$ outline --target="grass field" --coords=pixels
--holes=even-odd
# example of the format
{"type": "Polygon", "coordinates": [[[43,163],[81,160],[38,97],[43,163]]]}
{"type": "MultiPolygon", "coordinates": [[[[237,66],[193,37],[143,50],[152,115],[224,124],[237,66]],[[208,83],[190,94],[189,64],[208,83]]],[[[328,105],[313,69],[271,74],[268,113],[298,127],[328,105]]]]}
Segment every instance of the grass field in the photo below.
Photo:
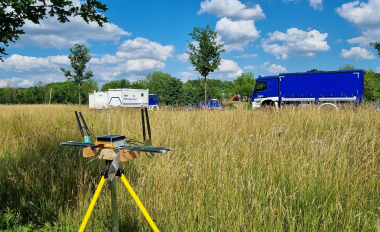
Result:
{"type": "MultiPolygon", "coordinates": [[[[284,108],[277,112],[268,109],[252,111],[241,107],[234,110],[212,111],[197,111],[165,110],[150,112],[154,145],[174,147],[174,151],[151,158],[145,156],[120,164],[136,193],[161,231],[380,231],[380,139],[380,112],[370,107],[346,107],[338,112],[311,108],[284,108]]],[[[77,231],[100,179],[100,171],[106,167],[103,160],[85,164],[89,159],[83,158],[79,148],[59,146],[59,142],[71,140],[82,140],[74,116],[75,109],[82,112],[92,133],[96,135],[108,134],[107,122],[108,111],[91,111],[85,106],[45,105],[1,105],[0,110],[0,229],[12,231],[77,231]]],[[[119,179],[117,185],[120,231],[151,231],[150,226],[119,179]]],[[[109,185],[105,184],[85,231],[110,231],[112,223],[109,185]]],[[[119,110],[111,110],[111,134],[121,134],[121,117],[124,116],[124,131],[127,136],[142,140],[140,111],[136,110],[119,110]]]]}

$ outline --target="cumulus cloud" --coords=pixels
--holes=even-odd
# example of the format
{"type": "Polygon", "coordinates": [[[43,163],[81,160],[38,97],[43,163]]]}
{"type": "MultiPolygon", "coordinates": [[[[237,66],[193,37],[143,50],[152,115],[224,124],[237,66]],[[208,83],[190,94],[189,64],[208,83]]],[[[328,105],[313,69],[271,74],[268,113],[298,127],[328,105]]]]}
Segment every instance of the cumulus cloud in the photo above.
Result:
{"type": "Polygon", "coordinates": [[[287,72],[286,68],[281,66],[282,65],[278,65],[272,64],[271,66],[269,62],[265,62],[265,64],[264,62],[262,66],[261,64],[261,68],[268,71],[268,72],[278,74],[278,73],[282,73],[287,72]]]}
{"type": "Polygon", "coordinates": [[[159,43],[150,41],[145,38],[139,37],[133,40],[128,40],[124,42],[120,45],[116,56],[120,58],[135,59],[154,59],[162,61],[166,61],[168,57],[172,57],[174,50],[174,45],[169,45],[163,46],[159,43]]]}
{"type": "Polygon", "coordinates": [[[244,69],[253,70],[257,69],[257,66],[244,66],[244,69]]]}
{"type": "Polygon", "coordinates": [[[198,12],[198,14],[207,13],[216,15],[221,18],[216,25],[215,30],[218,34],[218,40],[225,45],[224,48],[228,51],[236,50],[243,51],[247,44],[254,41],[260,37],[260,32],[255,28],[254,20],[265,18],[265,16],[259,4],[253,5],[249,3],[244,4],[237,0],[206,0],[201,3],[201,8],[198,12]]]}
{"type": "Polygon", "coordinates": [[[374,54],[366,49],[364,48],[357,47],[353,47],[349,50],[343,49],[342,50],[339,57],[342,58],[360,60],[367,60],[374,59],[376,58],[374,54]]]}
{"type": "Polygon", "coordinates": [[[323,8],[322,0],[310,0],[310,6],[311,6],[316,10],[322,10],[323,8]]]}
{"type": "Polygon", "coordinates": [[[200,3],[201,9],[196,13],[201,14],[205,13],[214,14],[221,18],[226,17],[233,20],[250,19],[256,20],[258,19],[265,18],[265,15],[259,4],[254,5],[246,4],[246,5],[237,0],[206,0],[200,3]]]}
{"type": "MultiPolygon", "coordinates": [[[[164,69],[166,65],[164,61],[173,55],[174,49],[172,45],[163,46],[157,42],[153,42],[143,38],[137,38],[134,40],[129,40],[120,45],[118,52],[115,54],[96,54],[92,56],[96,57],[90,60],[89,66],[92,71],[96,74],[94,79],[100,83],[107,81],[115,80],[121,76],[124,78],[129,76],[134,78],[143,76],[153,71],[164,69]]],[[[15,78],[22,78],[26,77],[25,80],[14,79],[19,86],[27,86],[40,81],[48,83],[66,80],[59,67],[70,68],[70,62],[67,56],[30,57],[15,54],[5,59],[4,63],[0,65],[0,73],[11,72],[21,73],[15,78]]],[[[3,78],[1,84],[11,81],[3,78]]]]}
{"type": "Polygon", "coordinates": [[[222,58],[221,63],[218,68],[219,69],[214,72],[217,73],[219,77],[235,78],[241,75],[243,72],[241,68],[239,68],[238,64],[231,60],[223,59],[222,58]]]}
{"type": "Polygon", "coordinates": [[[4,63],[0,66],[0,70],[6,71],[21,72],[46,72],[50,71],[59,70],[60,65],[70,65],[69,59],[65,56],[49,56],[45,58],[37,57],[24,56],[16,54],[14,54],[7,58],[6,58],[4,63]]]}
{"type": "Polygon", "coordinates": [[[104,23],[103,27],[99,27],[97,23],[91,21],[88,25],[81,17],[69,17],[70,23],[61,24],[57,19],[48,17],[48,18],[42,20],[40,25],[32,23],[31,21],[27,21],[23,27],[25,34],[20,36],[20,40],[15,44],[18,46],[27,44],[31,44],[43,48],[69,48],[76,44],[87,44],[87,40],[90,39],[98,41],[112,40],[110,41],[118,42],[122,36],[129,36],[132,34],[126,31],[114,24],[110,23],[104,23]]]}
{"type": "Polygon", "coordinates": [[[357,1],[355,1],[343,4],[341,7],[336,8],[336,12],[343,18],[344,18],[355,25],[362,30],[370,29],[374,29],[379,27],[379,19],[380,5],[380,1],[376,0],[369,0],[368,3],[357,1]]]}
{"type": "MultiPolygon", "coordinates": [[[[309,1],[309,5],[315,9],[316,10],[321,10],[323,9],[323,5],[322,0],[307,0],[309,1]]],[[[297,2],[300,0],[281,0],[284,2],[297,2]]]]}
{"type": "Polygon", "coordinates": [[[377,66],[376,72],[379,73],[380,73],[380,65],[378,68],[377,66]]]}
{"type": "Polygon", "coordinates": [[[351,23],[355,25],[362,34],[360,37],[353,38],[346,41],[351,44],[357,44],[362,47],[369,46],[369,42],[377,42],[380,35],[379,13],[380,11],[380,1],[376,0],[369,0],[366,4],[366,2],[355,1],[343,4],[341,7],[336,8],[336,13],[351,23]]]}
{"type": "Polygon", "coordinates": [[[377,29],[363,31],[361,36],[356,38],[348,39],[347,42],[351,44],[358,44],[363,47],[365,46],[369,46],[369,43],[372,42],[376,42],[379,40],[380,36],[380,27],[377,29]]]}
{"type": "Polygon", "coordinates": [[[189,54],[187,53],[183,53],[181,54],[177,54],[176,56],[178,61],[183,62],[188,62],[189,56],[189,54]]]}
{"type": "Polygon", "coordinates": [[[301,56],[307,56],[314,57],[317,52],[329,51],[330,47],[327,43],[326,39],[328,35],[327,33],[321,33],[316,30],[312,30],[308,32],[294,28],[290,28],[285,33],[277,31],[272,33],[268,33],[269,37],[268,39],[262,39],[261,42],[264,52],[269,53],[275,55],[277,59],[282,59],[286,60],[290,56],[287,54],[295,54],[301,56]],[[282,44],[276,43],[272,43],[276,41],[282,42],[282,44]]]}
{"type": "Polygon", "coordinates": [[[215,29],[219,36],[221,41],[226,45],[226,50],[230,51],[233,50],[237,50],[242,51],[244,46],[260,37],[260,32],[256,28],[253,20],[242,20],[234,21],[224,17],[217,22],[215,29]]]}
{"type": "Polygon", "coordinates": [[[245,42],[246,41],[252,41],[256,40],[259,36],[259,31],[256,30],[253,20],[245,20],[233,21],[229,19],[224,17],[217,22],[215,30],[217,31],[223,41],[228,44],[245,42]]]}
{"type": "Polygon", "coordinates": [[[21,82],[22,80],[21,78],[13,77],[14,78],[10,78],[0,79],[0,87],[2,88],[8,86],[12,86],[12,87],[16,86],[16,84],[21,82]]]}
{"type": "Polygon", "coordinates": [[[243,54],[239,56],[235,56],[234,58],[242,58],[246,59],[250,58],[254,58],[258,57],[258,54],[243,54]]]}

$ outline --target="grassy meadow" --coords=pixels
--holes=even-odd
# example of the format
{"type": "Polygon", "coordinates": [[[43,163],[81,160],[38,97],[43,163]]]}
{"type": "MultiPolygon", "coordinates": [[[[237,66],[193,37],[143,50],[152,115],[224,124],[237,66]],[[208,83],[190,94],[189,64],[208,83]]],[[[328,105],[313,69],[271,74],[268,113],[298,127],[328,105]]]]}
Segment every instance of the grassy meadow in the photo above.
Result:
{"type": "MultiPolygon", "coordinates": [[[[150,158],[143,155],[134,160],[120,163],[128,180],[160,231],[380,231],[380,112],[368,106],[364,106],[341,108],[339,112],[328,110],[318,111],[316,107],[306,108],[282,108],[278,113],[270,109],[251,110],[240,107],[218,111],[187,111],[171,109],[149,112],[154,146],[173,146],[173,151],[150,158]]],[[[87,106],[45,105],[0,105],[0,230],[15,231],[74,231],[78,230],[100,179],[100,171],[106,167],[104,161],[97,160],[86,165],[88,158],[83,158],[80,148],[60,146],[60,142],[82,139],[76,124],[74,110],[81,111],[93,135],[108,134],[108,111],[89,110],[87,106]]],[[[149,225],[121,181],[117,178],[117,195],[120,231],[151,231],[149,225]]],[[[142,140],[140,111],[136,109],[111,109],[111,134],[122,134],[121,118],[124,117],[124,132],[126,136],[142,140]]],[[[112,223],[110,190],[108,183],[104,186],[85,231],[111,231],[112,223]]]]}

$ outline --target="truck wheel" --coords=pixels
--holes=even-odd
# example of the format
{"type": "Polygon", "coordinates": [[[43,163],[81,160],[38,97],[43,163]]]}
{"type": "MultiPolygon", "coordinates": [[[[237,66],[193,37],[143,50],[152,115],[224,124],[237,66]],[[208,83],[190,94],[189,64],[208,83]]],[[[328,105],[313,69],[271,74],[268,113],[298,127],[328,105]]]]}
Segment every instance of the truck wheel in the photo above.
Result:
{"type": "Polygon", "coordinates": [[[327,108],[328,107],[329,108],[334,107],[338,113],[339,111],[336,105],[332,103],[324,103],[318,107],[318,112],[323,105],[323,108],[327,108]]]}

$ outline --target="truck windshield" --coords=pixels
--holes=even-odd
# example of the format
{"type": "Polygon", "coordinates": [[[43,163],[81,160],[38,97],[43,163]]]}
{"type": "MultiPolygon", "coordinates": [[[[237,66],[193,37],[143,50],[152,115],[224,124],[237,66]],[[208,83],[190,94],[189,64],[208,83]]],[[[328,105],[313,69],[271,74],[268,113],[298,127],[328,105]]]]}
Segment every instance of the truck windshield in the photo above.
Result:
{"type": "Polygon", "coordinates": [[[256,82],[255,85],[254,90],[254,94],[256,94],[267,89],[267,82],[263,81],[259,82],[256,82]]]}

